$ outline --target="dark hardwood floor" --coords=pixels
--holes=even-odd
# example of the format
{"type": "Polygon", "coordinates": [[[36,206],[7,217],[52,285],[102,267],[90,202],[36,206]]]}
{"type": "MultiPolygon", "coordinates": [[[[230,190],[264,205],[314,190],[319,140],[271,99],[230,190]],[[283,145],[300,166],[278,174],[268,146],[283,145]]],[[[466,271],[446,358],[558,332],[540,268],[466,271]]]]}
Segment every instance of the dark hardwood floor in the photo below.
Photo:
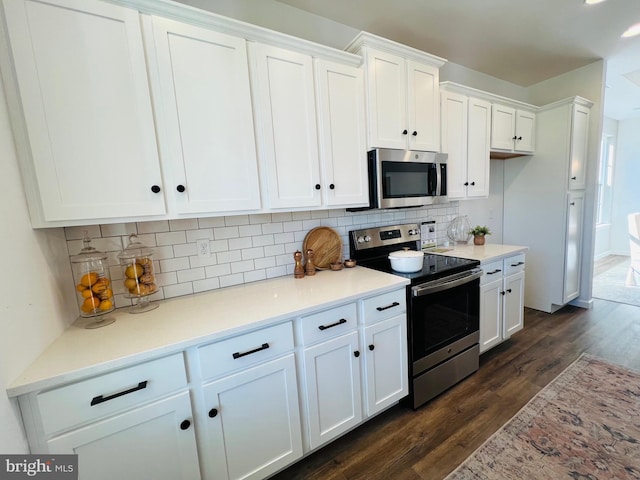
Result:
{"type": "Polygon", "coordinates": [[[584,352],[640,370],[640,308],[596,299],[593,309],[588,310],[567,306],[552,315],[525,308],[525,328],[507,341],[482,355],[479,371],[415,412],[403,404],[395,406],[356,429],[275,476],[277,480],[304,479],[331,480],[435,480],[442,479],[508,420],[538,392],[584,352]]]}

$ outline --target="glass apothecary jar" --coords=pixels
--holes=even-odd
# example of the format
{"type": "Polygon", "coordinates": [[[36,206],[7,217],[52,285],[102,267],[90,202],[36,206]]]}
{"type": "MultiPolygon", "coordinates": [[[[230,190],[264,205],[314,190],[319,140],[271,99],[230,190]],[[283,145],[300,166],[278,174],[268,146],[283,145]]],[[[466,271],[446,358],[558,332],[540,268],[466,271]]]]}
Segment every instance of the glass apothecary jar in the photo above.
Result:
{"type": "Polygon", "coordinates": [[[107,254],[99,251],[90,245],[91,241],[86,234],[83,240],[83,247],[79,254],[70,257],[81,317],[101,317],[98,321],[87,324],[85,328],[95,328],[111,324],[116,320],[112,317],[102,317],[115,309],[115,305],[107,258],[107,254]]]}
{"type": "Polygon", "coordinates": [[[467,244],[472,237],[471,230],[471,226],[467,215],[462,215],[454,218],[450,223],[447,229],[447,235],[450,240],[456,244],[467,244]]]}
{"type": "Polygon", "coordinates": [[[148,297],[158,291],[155,281],[153,258],[153,250],[143,245],[135,234],[129,236],[129,242],[127,246],[120,254],[118,258],[122,268],[125,297],[136,299],[134,306],[129,313],[141,313],[152,310],[158,307],[158,304],[151,304],[148,297]]]}

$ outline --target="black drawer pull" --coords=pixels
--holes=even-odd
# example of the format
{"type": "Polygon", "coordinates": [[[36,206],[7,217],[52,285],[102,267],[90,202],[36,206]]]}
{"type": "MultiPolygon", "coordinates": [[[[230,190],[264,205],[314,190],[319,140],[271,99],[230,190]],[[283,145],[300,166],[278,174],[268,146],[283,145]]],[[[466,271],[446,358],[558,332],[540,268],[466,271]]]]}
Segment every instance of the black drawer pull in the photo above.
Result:
{"type": "Polygon", "coordinates": [[[387,309],[395,307],[401,305],[397,302],[393,302],[393,303],[387,306],[383,307],[376,307],[376,310],[379,311],[383,311],[387,309]]]}
{"type": "Polygon", "coordinates": [[[92,406],[126,395],[143,389],[147,387],[147,381],[141,381],[137,386],[127,390],[104,397],[101,395],[94,397],[91,401],[90,405],[92,406]]]}
{"type": "Polygon", "coordinates": [[[324,330],[347,323],[347,320],[343,318],[338,321],[338,322],[328,325],[322,325],[318,326],[319,330],[323,331],[324,330]]]}
{"type": "Polygon", "coordinates": [[[526,262],[519,261],[521,262],[519,262],[515,264],[511,264],[512,267],[516,267],[524,264],[526,262]]]}
{"type": "Polygon", "coordinates": [[[233,358],[236,359],[255,353],[269,348],[269,344],[264,342],[261,346],[252,350],[241,353],[240,352],[236,352],[232,354],[233,358]]]}
{"type": "Polygon", "coordinates": [[[502,271],[501,269],[497,269],[491,272],[487,272],[487,275],[490,275],[498,273],[502,271]]]}

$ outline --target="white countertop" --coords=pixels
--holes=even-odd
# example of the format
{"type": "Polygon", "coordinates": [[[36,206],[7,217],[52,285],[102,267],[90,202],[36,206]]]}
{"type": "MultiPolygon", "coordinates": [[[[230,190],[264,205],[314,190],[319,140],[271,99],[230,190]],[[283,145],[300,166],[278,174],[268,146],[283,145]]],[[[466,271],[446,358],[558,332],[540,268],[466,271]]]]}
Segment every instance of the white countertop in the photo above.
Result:
{"type": "Polygon", "coordinates": [[[474,260],[478,260],[483,264],[490,263],[517,254],[526,252],[529,247],[510,245],[485,243],[485,245],[479,246],[472,244],[450,246],[451,250],[444,252],[428,252],[442,255],[456,257],[460,257],[474,260]]]}
{"type": "Polygon", "coordinates": [[[97,329],[87,329],[82,326],[95,319],[79,319],[46,349],[7,389],[8,396],[12,397],[98,374],[116,368],[166,355],[196,345],[213,341],[343,303],[403,287],[410,282],[405,278],[360,267],[336,271],[320,271],[314,276],[294,280],[292,275],[161,301],[158,309],[139,314],[129,314],[127,309],[118,309],[108,315],[116,318],[116,323],[97,329]]]}

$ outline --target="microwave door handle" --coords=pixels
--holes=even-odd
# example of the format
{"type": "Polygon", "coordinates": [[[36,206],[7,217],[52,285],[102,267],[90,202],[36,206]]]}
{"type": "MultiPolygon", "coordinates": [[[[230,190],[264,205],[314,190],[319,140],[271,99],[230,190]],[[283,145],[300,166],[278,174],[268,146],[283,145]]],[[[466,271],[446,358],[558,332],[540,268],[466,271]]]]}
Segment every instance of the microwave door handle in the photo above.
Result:
{"type": "Polygon", "coordinates": [[[436,176],[436,189],[435,194],[436,196],[440,195],[442,190],[441,185],[442,185],[441,170],[439,164],[435,164],[436,176]]]}

